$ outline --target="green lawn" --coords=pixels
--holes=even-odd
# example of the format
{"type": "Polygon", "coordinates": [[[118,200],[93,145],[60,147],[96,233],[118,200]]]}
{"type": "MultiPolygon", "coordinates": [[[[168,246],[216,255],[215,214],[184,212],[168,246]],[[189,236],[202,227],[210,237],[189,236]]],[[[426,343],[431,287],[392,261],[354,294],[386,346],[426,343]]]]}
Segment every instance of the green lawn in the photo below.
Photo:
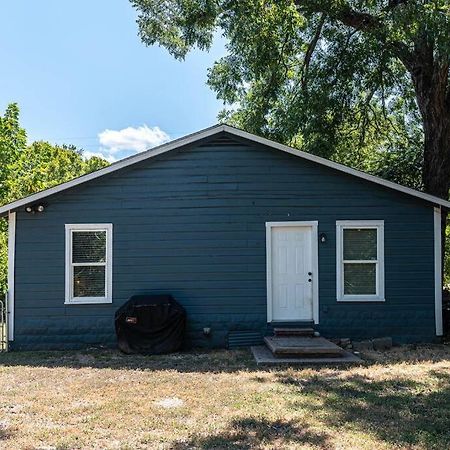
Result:
{"type": "Polygon", "coordinates": [[[298,449],[450,449],[450,348],[445,346],[424,346],[416,348],[397,348],[389,352],[367,354],[370,362],[349,369],[275,368],[268,369],[256,367],[248,350],[232,351],[192,352],[158,357],[126,356],[114,351],[35,353],[12,353],[0,355],[0,385],[3,393],[0,408],[0,448],[15,449],[59,449],[86,448],[109,449],[298,449]]]}

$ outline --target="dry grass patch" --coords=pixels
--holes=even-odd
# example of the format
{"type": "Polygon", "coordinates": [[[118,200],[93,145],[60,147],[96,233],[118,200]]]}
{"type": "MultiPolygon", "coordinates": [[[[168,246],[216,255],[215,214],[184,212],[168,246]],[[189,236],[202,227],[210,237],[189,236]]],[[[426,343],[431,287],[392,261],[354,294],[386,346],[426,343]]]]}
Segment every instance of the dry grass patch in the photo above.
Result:
{"type": "Polygon", "coordinates": [[[160,357],[125,356],[113,351],[34,353],[13,353],[0,355],[0,447],[25,449],[54,448],[142,449],[146,448],[177,449],[295,449],[299,448],[324,449],[411,449],[450,449],[450,348],[443,346],[426,346],[414,348],[402,348],[383,353],[368,353],[370,363],[348,369],[301,369],[289,368],[267,369],[256,367],[248,350],[234,351],[192,352],[160,357]]]}

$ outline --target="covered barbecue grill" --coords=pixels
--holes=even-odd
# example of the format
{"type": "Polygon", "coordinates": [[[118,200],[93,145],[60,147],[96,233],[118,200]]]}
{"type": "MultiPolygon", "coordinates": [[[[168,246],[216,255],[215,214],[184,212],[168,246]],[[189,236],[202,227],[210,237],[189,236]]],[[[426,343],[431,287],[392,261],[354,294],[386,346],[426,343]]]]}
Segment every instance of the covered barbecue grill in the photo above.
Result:
{"type": "Polygon", "coordinates": [[[117,310],[115,316],[115,326],[119,349],[125,353],[159,354],[168,353],[176,351],[181,347],[185,331],[186,313],[183,307],[177,303],[171,295],[134,295],[117,310]]]}

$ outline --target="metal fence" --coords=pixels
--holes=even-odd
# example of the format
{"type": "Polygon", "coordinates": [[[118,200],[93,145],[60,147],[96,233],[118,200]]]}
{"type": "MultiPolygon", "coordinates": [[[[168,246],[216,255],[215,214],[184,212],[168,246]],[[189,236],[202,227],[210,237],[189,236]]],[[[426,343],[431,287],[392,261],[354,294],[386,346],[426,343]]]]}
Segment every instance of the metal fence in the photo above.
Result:
{"type": "Polygon", "coordinates": [[[7,322],[7,297],[6,295],[4,299],[0,299],[0,352],[6,352],[8,349],[8,345],[7,322]]]}

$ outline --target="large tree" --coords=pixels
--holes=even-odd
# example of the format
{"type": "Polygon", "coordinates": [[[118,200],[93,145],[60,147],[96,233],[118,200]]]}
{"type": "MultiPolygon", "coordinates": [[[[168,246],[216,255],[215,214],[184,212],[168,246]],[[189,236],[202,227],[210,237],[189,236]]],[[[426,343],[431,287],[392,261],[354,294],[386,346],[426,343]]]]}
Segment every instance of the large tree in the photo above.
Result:
{"type": "Polygon", "coordinates": [[[72,145],[53,145],[45,141],[36,141],[25,147],[18,154],[11,166],[12,174],[6,181],[7,195],[0,199],[0,204],[4,203],[25,197],[34,193],[75,178],[79,176],[99,169],[110,164],[104,159],[94,156],[88,159],[83,158],[83,151],[72,145]]]}
{"type": "MultiPolygon", "coordinates": [[[[19,126],[19,107],[15,104],[10,104],[7,108],[3,117],[0,116],[0,205],[7,203],[74,178],[83,174],[88,173],[106,166],[108,162],[98,157],[84,158],[82,151],[71,145],[53,145],[47,142],[38,141],[27,146],[25,130],[19,126]]],[[[6,292],[7,286],[7,220],[0,220],[0,297],[6,292]]]]}
{"type": "Polygon", "coordinates": [[[227,54],[217,62],[209,72],[209,83],[229,107],[223,116],[245,128],[328,157],[374,145],[378,152],[395,151],[397,155],[406,149],[414,149],[418,161],[423,159],[421,176],[424,190],[439,197],[448,198],[450,179],[450,94],[449,83],[450,12],[449,1],[375,0],[130,0],[139,13],[138,24],[141,39],[146,45],[161,44],[175,57],[182,59],[194,46],[207,50],[219,31],[226,39],[227,54]]]}
{"type": "Polygon", "coordinates": [[[8,196],[8,182],[11,178],[13,173],[13,166],[21,151],[26,145],[26,133],[24,129],[20,127],[19,120],[19,109],[17,104],[13,103],[7,106],[3,117],[0,116],[0,204],[6,200],[8,196]]]}

